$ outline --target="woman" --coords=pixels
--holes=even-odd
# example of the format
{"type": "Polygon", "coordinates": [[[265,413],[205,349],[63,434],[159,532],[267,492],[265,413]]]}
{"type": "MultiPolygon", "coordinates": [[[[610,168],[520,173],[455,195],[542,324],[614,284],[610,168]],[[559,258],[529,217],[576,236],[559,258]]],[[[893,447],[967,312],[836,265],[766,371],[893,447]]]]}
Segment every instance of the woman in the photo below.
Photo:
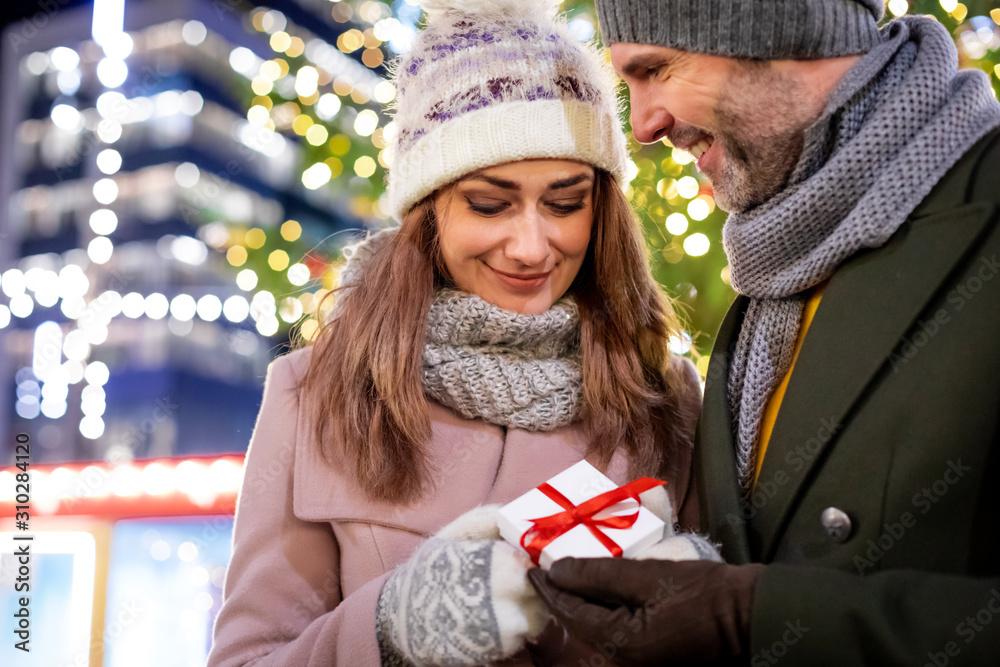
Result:
{"type": "MultiPolygon", "coordinates": [[[[674,315],[649,274],[641,234],[621,190],[627,159],[611,78],[596,52],[580,44],[535,0],[424,0],[429,22],[397,69],[397,130],[388,186],[390,202],[402,225],[362,243],[345,269],[334,313],[312,346],[279,358],[270,367],[261,412],[250,444],[234,532],[234,549],[209,665],[278,664],[482,664],[514,656],[515,663],[546,622],[543,610],[526,579],[527,559],[498,538],[487,504],[508,502],[585,457],[620,485],[645,474],[669,480],[660,510],[670,524],[695,525],[689,470],[691,438],[700,396],[694,367],[668,353],[668,338],[678,329],[674,315]]],[[[676,537],[661,544],[661,553],[697,558],[711,549],[696,538],[676,537]]]]}

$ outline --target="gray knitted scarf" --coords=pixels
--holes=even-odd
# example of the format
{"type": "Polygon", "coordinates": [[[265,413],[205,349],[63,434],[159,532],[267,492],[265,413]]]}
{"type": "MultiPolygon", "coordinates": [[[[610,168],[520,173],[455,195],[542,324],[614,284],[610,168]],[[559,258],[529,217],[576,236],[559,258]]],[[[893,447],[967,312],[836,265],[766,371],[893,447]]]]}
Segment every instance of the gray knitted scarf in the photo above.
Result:
{"type": "MultiPolygon", "coordinates": [[[[563,297],[541,315],[527,315],[506,311],[473,295],[453,289],[439,289],[432,300],[425,331],[426,338],[423,365],[423,387],[428,396],[470,419],[481,419],[497,425],[535,431],[549,431],[576,421],[582,414],[582,394],[579,311],[573,297],[563,297]]],[[[396,229],[390,228],[374,235],[357,245],[344,249],[348,260],[340,280],[345,286],[362,279],[368,259],[384,246],[396,229]]]]}
{"type": "Polygon", "coordinates": [[[1000,122],[1000,108],[992,93],[983,71],[957,71],[957,54],[951,36],[938,22],[924,17],[903,17],[883,27],[883,42],[859,60],[835,91],[821,119],[807,131],[804,150],[786,189],[759,208],[729,216],[722,232],[734,289],[751,298],[735,349],[728,380],[728,397],[735,435],[740,482],[746,495],[751,490],[760,426],[766,402],[790,367],[807,291],[831,277],[842,262],[861,249],[882,247],[933,187],[967,150],[1000,122]]]}
{"type": "Polygon", "coordinates": [[[423,375],[424,390],[429,396],[468,418],[479,418],[498,425],[536,431],[547,431],[569,424],[580,417],[582,388],[579,342],[580,321],[576,302],[570,297],[564,297],[541,315],[527,315],[506,311],[473,295],[450,289],[438,290],[431,305],[426,328],[423,375]]]}

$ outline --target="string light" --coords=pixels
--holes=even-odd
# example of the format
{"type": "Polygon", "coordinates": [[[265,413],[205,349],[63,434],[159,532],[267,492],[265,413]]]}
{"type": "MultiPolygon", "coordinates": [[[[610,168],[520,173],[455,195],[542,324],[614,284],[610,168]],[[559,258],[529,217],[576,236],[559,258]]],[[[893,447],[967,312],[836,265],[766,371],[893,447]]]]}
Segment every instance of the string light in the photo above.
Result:
{"type": "Polygon", "coordinates": [[[54,125],[66,131],[75,133],[81,130],[83,123],[82,116],[76,108],[66,104],[57,104],[52,109],[50,113],[50,117],[54,125]]]}
{"type": "Polygon", "coordinates": [[[167,315],[169,308],[169,303],[167,299],[163,294],[154,292],[144,299],[144,308],[145,314],[148,318],[156,320],[161,319],[167,315]]]}
{"type": "Polygon", "coordinates": [[[226,299],[223,305],[223,313],[229,322],[239,323],[245,320],[249,314],[249,303],[241,296],[233,296],[226,299]]]}
{"type": "Polygon", "coordinates": [[[665,222],[665,226],[668,232],[675,236],[684,234],[687,231],[689,224],[688,220],[683,213],[676,212],[669,215],[665,222]]]}
{"type": "Polygon", "coordinates": [[[122,163],[122,157],[118,151],[113,149],[104,149],[97,154],[96,161],[99,170],[103,173],[109,175],[115,174],[120,170],[122,163]]]}
{"type": "Polygon", "coordinates": [[[268,263],[271,269],[275,271],[283,271],[289,266],[289,257],[286,251],[281,249],[276,249],[269,254],[268,263]]]}
{"type": "Polygon", "coordinates": [[[185,23],[182,29],[182,37],[186,43],[192,46],[197,46],[203,43],[207,37],[207,27],[200,21],[192,20],[185,23]]]}
{"type": "MultiPolygon", "coordinates": [[[[41,465],[33,467],[33,494],[39,501],[33,509],[40,515],[67,514],[89,515],[98,511],[119,513],[125,511],[139,515],[189,514],[193,511],[219,513],[234,502],[243,480],[243,456],[225,455],[212,459],[159,459],[143,463],[131,462],[116,464],[89,464],[83,467],[77,464],[41,465]]],[[[0,504],[9,504],[11,512],[16,501],[14,473],[0,470],[0,504]]],[[[88,415],[80,421],[80,429],[85,438],[97,439],[103,433],[104,423],[100,417],[88,415]]],[[[199,557],[198,547],[190,541],[177,546],[177,557],[192,563],[199,557]]],[[[155,540],[149,546],[155,557],[170,557],[170,546],[162,540],[155,540]]],[[[208,578],[207,572],[202,572],[202,578],[208,578]]]]}
{"type": "Polygon", "coordinates": [[[80,63],[80,58],[76,51],[70,48],[64,46],[60,46],[53,49],[49,54],[48,59],[54,68],[60,71],[68,72],[77,68],[80,63]]]}
{"type": "Polygon", "coordinates": [[[685,176],[677,180],[677,191],[679,195],[685,199],[692,199],[698,194],[700,187],[697,180],[690,176],[685,176]]]}
{"type": "Polygon", "coordinates": [[[257,286],[258,280],[257,274],[252,269],[244,269],[237,274],[236,279],[236,283],[239,288],[245,291],[251,291],[257,286]]]}
{"type": "Polygon", "coordinates": [[[372,135],[378,125],[378,117],[376,113],[368,108],[359,113],[355,120],[354,127],[355,132],[360,136],[368,136],[372,135]]]}
{"type": "Polygon", "coordinates": [[[245,242],[248,247],[252,249],[258,249],[262,247],[266,241],[266,234],[261,228],[252,228],[246,232],[245,238],[245,242]]]}
{"type": "Polygon", "coordinates": [[[688,205],[687,210],[688,215],[692,220],[699,221],[704,220],[710,214],[711,210],[708,203],[702,198],[693,199],[688,205]]]}
{"type": "Polygon", "coordinates": [[[369,156],[362,156],[356,160],[354,167],[355,173],[362,178],[368,178],[372,176],[376,169],[376,161],[369,156]]]}
{"type": "Polygon", "coordinates": [[[198,300],[196,309],[199,317],[204,321],[211,322],[217,320],[222,313],[222,302],[217,296],[209,294],[202,297],[198,300]]]}
{"type": "Polygon", "coordinates": [[[288,281],[295,286],[301,286],[306,284],[309,280],[310,276],[308,268],[299,262],[289,267],[287,274],[288,281]]]}
{"type": "Polygon", "coordinates": [[[242,266],[247,261],[248,255],[246,249],[242,246],[237,245],[229,248],[226,253],[227,260],[232,266],[237,267],[242,266]]]}
{"type": "Polygon", "coordinates": [[[297,240],[301,236],[302,230],[300,224],[294,220],[288,220],[281,225],[280,232],[281,236],[287,241],[292,242],[297,240]]]}
{"type": "Polygon", "coordinates": [[[330,168],[327,164],[321,162],[313,165],[304,171],[301,179],[304,186],[308,189],[315,190],[329,182],[332,177],[332,172],[330,168]]]}
{"type": "Polygon", "coordinates": [[[197,309],[197,304],[193,297],[187,294],[179,294],[170,303],[169,313],[178,320],[184,322],[191,320],[195,316],[197,309]]]}
{"type": "Polygon", "coordinates": [[[689,256],[696,257],[706,254],[710,248],[710,242],[706,235],[699,233],[695,233],[684,239],[683,246],[684,250],[689,256]]]}

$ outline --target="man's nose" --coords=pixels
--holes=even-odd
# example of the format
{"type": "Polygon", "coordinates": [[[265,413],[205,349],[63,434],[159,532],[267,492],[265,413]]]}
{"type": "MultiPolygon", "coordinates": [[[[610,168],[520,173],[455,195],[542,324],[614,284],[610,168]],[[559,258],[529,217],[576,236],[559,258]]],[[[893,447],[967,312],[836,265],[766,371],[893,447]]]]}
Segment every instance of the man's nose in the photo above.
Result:
{"type": "Polygon", "coordinates": [[[674,118],[660,99],[653,95],[647,90],[634,90],[630,88],[631,123],[633,135],[637,141],[643,144],[652,144],[668,136],[674,122],[674,118]]]}
{"type": "Polygon", "coordinates": [[[535,206],[530,206],[514,221],[514,232],[506,248],[506,256],[526,266],[538,268],[545,263],[550,252],[549,241],[546,222],[535,206]]]}

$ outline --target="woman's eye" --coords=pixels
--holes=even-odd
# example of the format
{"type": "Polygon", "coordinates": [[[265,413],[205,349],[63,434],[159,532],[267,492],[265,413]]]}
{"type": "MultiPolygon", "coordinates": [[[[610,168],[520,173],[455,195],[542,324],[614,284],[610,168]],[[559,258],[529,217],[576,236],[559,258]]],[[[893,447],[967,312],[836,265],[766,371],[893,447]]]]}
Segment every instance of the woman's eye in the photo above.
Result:
{"type": "Polygon", "coordinates": [[[504,211],[509,207],[509,203],[505,202],[477,202],[467,198],[467,200],[470,210],[481,215],[496,215],[504,211]]]}
{"type": "Polygon", "coordinates": [[[560,215],[569,215],[584,208],[585,204],[583,200],[572,201],[574,202],[552,202],[547,206],[556,213],[560,215]]]}

